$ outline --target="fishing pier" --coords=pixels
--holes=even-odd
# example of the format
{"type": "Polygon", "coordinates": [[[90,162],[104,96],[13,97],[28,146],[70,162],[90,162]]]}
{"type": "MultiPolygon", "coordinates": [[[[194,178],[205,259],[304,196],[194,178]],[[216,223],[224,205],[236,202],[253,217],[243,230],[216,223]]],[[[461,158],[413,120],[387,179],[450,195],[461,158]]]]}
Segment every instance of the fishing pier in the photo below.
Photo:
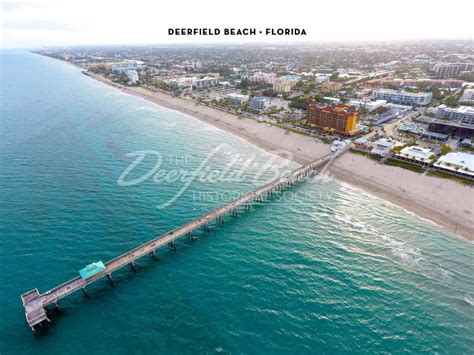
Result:
{"type": "Polygon", "coordinates": [[[157,237],[103,264],[105,269],[85,279],[80,275],[48,291],[41,293],[36,288],[25,293],[21,296],[28,325],[35,331],[35,327],[45,322],[50,322],[46,309],[49,305],[54,305],[59,309],[58,301],[73,293],[82,290],[88,297],[86,286],[104,277],[108,277],[112,281],[112,273],[125,266],[130,266],[136,273],[135,261],[145,256],[150,256],[157,259],[156,250],[167,245],[172,250],[176,249],[175,242],[178,238],[187,237],[193,239],[192,232],[199,228],[209,231],[212,221],[223,225],[225,215],[237,215],[239,206],[249,210],[252,201],[261,202],[263,197],[272,195],[273,191],[280,191],[285,187],[290,186],[304,179],[307,175],[315,173],[317,168],[325,164],[324,169],[338,156],[347,151],[348,147],[334,154],[328,154],[246,194],[225,205],[195,219],[175,229],[157,237]]]}

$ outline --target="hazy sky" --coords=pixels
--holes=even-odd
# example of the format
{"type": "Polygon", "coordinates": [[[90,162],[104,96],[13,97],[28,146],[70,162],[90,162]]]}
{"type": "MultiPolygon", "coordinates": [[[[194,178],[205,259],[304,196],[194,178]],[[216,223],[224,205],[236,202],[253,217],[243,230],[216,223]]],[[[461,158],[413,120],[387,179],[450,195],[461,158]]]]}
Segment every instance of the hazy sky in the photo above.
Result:
{"type": "Polygon", "coordinates": [[[378,0],[314,0],[310,1],[288,0],[244,0],[230,1],[208,0],[100,1],[83,1],[71,0],[67,1],[1,2],[0,12],[1,34],[1,47],[27,47],[47,45],[164,43],[201,41],[212,42],[290,40],[320,41],[333,40],[351,41],[450,38],[472,39],[474,35],[472,16],[474,9],[473,0],[451,0],[447,1],[407,0],[382,1],[378,0]],[[255,27],[259,29],[282,27],[292,27],[305,28],[308,35],[300,38],[253,36],[245,37],[168,37],[168,27],[242,27],[255,27]]]}

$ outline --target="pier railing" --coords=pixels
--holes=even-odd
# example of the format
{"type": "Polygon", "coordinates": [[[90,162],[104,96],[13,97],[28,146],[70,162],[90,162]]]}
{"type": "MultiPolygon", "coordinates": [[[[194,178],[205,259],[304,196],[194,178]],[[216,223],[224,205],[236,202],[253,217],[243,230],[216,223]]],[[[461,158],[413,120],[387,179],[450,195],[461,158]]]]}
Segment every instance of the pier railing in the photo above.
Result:
{"type": "Polygon", "coordinates": [[[209,231],[209,223],[215,221],[219,223],[223,223],[225,215],[229,213],[236,216],[238,207],[243,206],[248,209],[252,201],[261,201],[261,197],[266,194],[270,196],[274,190],[280,190],[285,186],[289,186],[315,171],[317,167],[326,164],[323,170],[337,157],[346,151],[351,147],[347,146],[342,150],[334,154],[328,154],[281,177],[237,198],[229,203],[195,219],[171,231],[157,237],[105,263],[105,270],[85,280],[78,276],[44,293],[40,294],[37,288],[22,295],[22,299],[28,324],[35,331],[35,326],[49,320],[46,311],[46,307],[52,304],[59,308],[58,301],[71,294],[82,289],[87,297],[86,286],[106,276],[113,282],[112,273],[126,265],[130,265],[132,269],[136,271],[134,262],[146,255],[150,255],[156,258],[156,250],[168,244],[173,251],[176,247],[173,241],[186,235],[193,239],[192,232],[201,227],[209,231]]]}

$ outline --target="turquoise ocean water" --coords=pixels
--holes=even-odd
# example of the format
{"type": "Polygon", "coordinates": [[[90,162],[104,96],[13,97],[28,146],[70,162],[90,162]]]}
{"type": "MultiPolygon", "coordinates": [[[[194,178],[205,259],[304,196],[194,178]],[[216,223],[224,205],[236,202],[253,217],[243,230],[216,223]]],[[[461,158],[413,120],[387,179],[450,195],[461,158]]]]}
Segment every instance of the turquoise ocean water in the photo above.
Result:
{"type": "Polygon", "coordinates": [[[63,314],[52,313],[53,324],[35,338],[26,324],[19,294],[36,287],[42,292],[77,275],[78,270],[89,262],[109,259],[224,203],[232,193],[244,193],[272,178],[271,170],[260,175],[262,165],[272,161],[281,170],[282,161],[235,137],[192,118],[119,92],[87,77],[67,63],[25,52],[1,51],[0,93],[0,305],[0,354],[107,353],[338,353],[409,352],[472,353],[474,346],[474,245],[389,203],[329,179],[305,182],[237,217],[227,218],[224,227],[213,227],[210,233],[198,232],[195,242],[184,240],[177,244],[177,252],[160,251],[160,261],[139,260],[137,275],[126,268],[114,275],[116,282],[114,288],[104,279],[89,287],[90,300],[78,293],[62,301],[63,314]],[[124,179],[130,181],[152,170],[159,154],[162,159],[160,171],[198,170],[204,160],[207,167],[224,174],[241,173],[241,177],[213,183],[212,179],[194,179],[175,201],[166,206],[186,183],[175,178],[149,179],[132,186],[122,186],[117,179],[136,158],[128,154],[148,150],[148,156],[124,179]]]}

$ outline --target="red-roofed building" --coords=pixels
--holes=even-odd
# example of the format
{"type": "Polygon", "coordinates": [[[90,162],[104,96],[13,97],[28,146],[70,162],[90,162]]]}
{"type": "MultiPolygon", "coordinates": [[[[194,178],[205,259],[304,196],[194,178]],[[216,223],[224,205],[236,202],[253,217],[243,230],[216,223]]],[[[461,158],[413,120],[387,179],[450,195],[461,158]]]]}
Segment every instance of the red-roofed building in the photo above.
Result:
{"type": "Polygon", "coordinates": [[[349,108],[349,107],[343,104],[327,105],[319,105],[315,103],[310,103],[308,107],[307,124],[318,127],[334,130],[339,134],[348,135],[353,135],[357,132],[355,127],[358,119],[358,112],[349,108]]]}

